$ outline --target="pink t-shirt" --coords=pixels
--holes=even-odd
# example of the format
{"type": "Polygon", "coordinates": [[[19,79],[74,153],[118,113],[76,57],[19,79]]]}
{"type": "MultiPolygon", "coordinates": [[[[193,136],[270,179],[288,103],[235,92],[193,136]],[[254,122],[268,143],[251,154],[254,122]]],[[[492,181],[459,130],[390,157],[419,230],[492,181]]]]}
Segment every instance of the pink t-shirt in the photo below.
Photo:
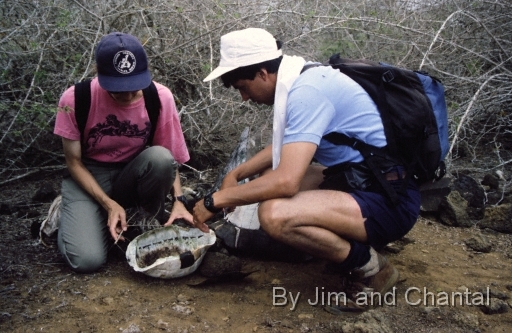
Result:
{"type": "MultiPolygon", "coordinates": [[[[91,106],[84,132],[85,143],[82,143],[82,156],[101,162],[128,162],[136,156],[145,148],[150,132],[151,125],[143,97],[127,106],[118,105],[107,92],[99,86],[98,79],[94,78],[91,83],[91,106]]],[[[173,95],[167,87],[155,82],[161,102],[161,108],[153,141],[153,145],[167,147],[177,162],[181,164],[189,160],[189,153],[187,149],[173,95]]],[[[75,117],[74,108],[74,85],[65,91],[61,97],[53,133],[69,140],[80,140],[80,134],[75,117]]]]}

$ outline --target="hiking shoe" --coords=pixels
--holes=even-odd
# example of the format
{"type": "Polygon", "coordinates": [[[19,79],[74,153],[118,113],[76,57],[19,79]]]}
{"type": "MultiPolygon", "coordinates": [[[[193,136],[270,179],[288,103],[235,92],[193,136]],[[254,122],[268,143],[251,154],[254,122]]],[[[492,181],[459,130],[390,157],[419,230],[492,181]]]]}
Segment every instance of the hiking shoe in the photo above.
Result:
{"type": "Polygon", "coordinates": [[[327,305],[324,310],[333,314],[340,314],[344,312],[360,312],[368,310],[377,305],[381,305],[384,294],[391,290],[395,286],[399,279],[399,272],[385,257],[377,253],[375,250],[371,249],[371,259],[367,264],[360,268],[354,269],[347,275],[343,277],[342,284],[342,288],[345,299],[338,299],[338,305],[327,305]]]}
{"type": "Polygon", "coordinates": [[[239,228],[225,219],[221,219],[212,223],[208,224],[209,228],[215,232],[217,238],[223,241],[223,244],[229,249],[238,249],[238,244],[240,233],[240,228],[239,228]]]}
{"type": "Polygon", "coordinates": [[[389,262],[385,257],[377,253],[379,265],[378,264],[379,269],[375,274],[368,276],[364,276],[364,272],[359,269],[355,269],[349,273],[355,279],[357,283],[364,286],[367,290],[371,289],[375,293],[383,294],[391,290],[395,286],[399,279],[399,273],[397,269],[393,266],[389,262]]]}
{"type": "Polygon", "coordinates": [[[375,292],[383,295],[392,289],[396,284],[400,278],[400,274],[396,268],[388,261],[384,257],[380,256],[385,260],[384,266],[374,275],[364,278],[359,282],[365,285],[367,289],[371,289],[375,292]]]}

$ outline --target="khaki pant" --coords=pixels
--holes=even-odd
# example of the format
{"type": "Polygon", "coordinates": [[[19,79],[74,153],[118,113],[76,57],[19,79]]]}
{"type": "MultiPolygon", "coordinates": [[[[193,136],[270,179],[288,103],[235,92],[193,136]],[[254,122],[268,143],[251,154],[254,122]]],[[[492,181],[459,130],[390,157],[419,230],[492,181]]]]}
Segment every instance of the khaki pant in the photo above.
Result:
{"type": "MultiPolygon", "coordinates": [[[[126,164],[112,164],[84,161],[84,165],[92,174],[105,193],[125,208],[132,207],[142,207],[162,221],[166,220],[164,207],[166,195],[170,192],[176,175],[177,164],[170,152],[165,147],[153,146],[145,150],[130,162],[126,164]]],[[[58,246],[65,260],[74,271],[86,273],[96,271],[107,261],[108,248],[114,243],[107,227],[107,212],[68,175],[62,181],[62,199],[61,216],[58,235],[58,246]]]]}

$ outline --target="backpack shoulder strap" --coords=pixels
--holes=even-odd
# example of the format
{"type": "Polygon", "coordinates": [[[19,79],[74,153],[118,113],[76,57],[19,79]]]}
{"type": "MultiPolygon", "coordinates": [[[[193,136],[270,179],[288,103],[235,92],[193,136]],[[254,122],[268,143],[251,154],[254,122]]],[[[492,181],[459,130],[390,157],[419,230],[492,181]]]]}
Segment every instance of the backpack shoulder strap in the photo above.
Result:
{"type": "MultiPolygon", "coordinates": [[[[82,143],[84,140],[84,132],[90,109],[91,101],[91,88],[90,86],[91,80],[85,80],[75,84],[75,90],[74,94],[75,98],[75,117],[81,138],[82,143]]],[[[160,111],[161,105],[157,89],[154,83],[152,81],[150,85],[143,90],[144,101],[151,124],[150,136],[147,143],[151,144],[153,139],[160,111]]]]}
{"type": "MultiPolygon", "coordinates": [[[[385,148],[379,148],[368,144],[358,139],[349,137],[342,133],[336,132],[332,132],[323,136],[322,138],[334,144],[348,146],[360,152],[363,157],[366,164],[370,169],[378,182],[379,182],[386,194],[387,194],[393,205],[397,205],[399,202],[399,198],[396,191],[393,188],[385,179],[380,167],[376,161],[379,157],[384,158],[388,158],[385,148]]],[[[405,190],[405,186],[403,190],[405,190]]]]}
{"type": "Polygon", "coordinates": [[[389,151],[394,156],[399,156],[399,148],[395,140],[394,128],[391,121],[390,108],[389,104],[387,100],[384,85],[394,79],[394,75],[393,71],[398,70],[390,67],[388,68],[369,62],[365,63],[349,62],[341,62],[337,63],[331,63],[332,67],[337,69],[349,77],[361,86],[369,95],[376,105],[381,117],[383,124],[389,151]]]}
{"type": "Polygon", "coordinates": [[[75,84],[74,96],[75,98],[75,117],[80,134],[80,143],[84,142],[84,132],[89,113],[91,101],[91,90],[90,86],[91,80],[85,80],[75,84]]]}
{"type": "Polygon", "coordinates": [[[148,139],[148,144],[152,145],[158,119],[160,114],[161,104],[156,86],[153,81],[149,86],[143,90],[144,101],[148,114],[151,124],[151,128],[150,135],[148,139]]]}

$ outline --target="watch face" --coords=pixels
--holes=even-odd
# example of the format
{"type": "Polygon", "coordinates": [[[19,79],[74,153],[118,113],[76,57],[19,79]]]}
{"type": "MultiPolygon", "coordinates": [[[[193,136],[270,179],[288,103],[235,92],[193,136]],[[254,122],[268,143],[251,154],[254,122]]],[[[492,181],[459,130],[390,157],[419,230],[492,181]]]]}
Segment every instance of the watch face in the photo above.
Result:
{"type": "Polygon", "coordinates": [[[209,195],[204,198],[204,206],[209,210],[211,210],[213,207],[213,199],[211,195],[209,195]]]}
{"type": "Polygon", "coordinates": [[[206,209],[213,213],[216,213],[220,211],[222,209],[218,209],[214,207],[214,202],[211,194],[204,197],[204,205],[206,209]]]}
{"type": "Polygon", "coordinates": [[[185,204],[187,203],[187,200],[185,196],[183,195],[176,197],[176,200],[181,202],[185,204]]]}

